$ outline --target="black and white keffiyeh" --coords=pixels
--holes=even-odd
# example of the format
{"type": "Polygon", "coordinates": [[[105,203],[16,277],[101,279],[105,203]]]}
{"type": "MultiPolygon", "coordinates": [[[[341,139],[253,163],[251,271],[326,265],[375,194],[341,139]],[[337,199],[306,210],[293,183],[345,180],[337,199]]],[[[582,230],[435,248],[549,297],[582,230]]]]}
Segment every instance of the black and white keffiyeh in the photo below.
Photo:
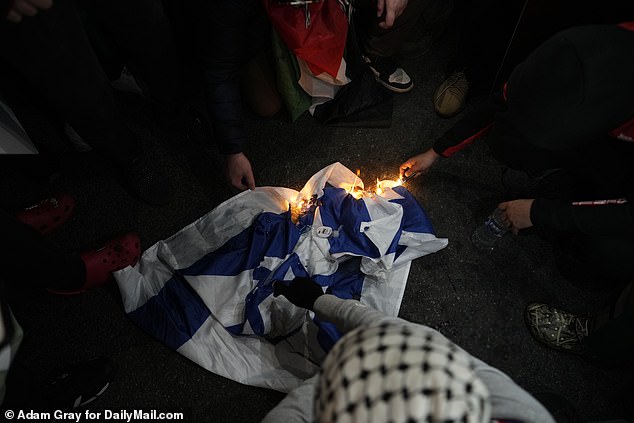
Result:
{"type": "Polygon", "coordinates": [[[411,422],[448,423],[452,422],[477,423],[490,421],[489,391],[473,370],[472,358],[443,336],[424,327],[394,323],[384,323],[377,326],[359,328],[349,333],[336,344],[324,361],[316,391],[315,406],[315,421],[324,423],[363,422],[411,422]]]}

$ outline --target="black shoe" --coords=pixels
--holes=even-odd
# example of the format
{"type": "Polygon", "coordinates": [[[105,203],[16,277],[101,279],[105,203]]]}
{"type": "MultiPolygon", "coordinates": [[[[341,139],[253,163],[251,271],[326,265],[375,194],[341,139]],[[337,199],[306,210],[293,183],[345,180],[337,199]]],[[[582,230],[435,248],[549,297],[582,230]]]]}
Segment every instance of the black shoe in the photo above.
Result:
{"type": "Polygon", "coordinates": [[[98,358],[73,365],[49,383],[46,390],[47,405],[52,409],[71,410],[85,405],[93,401],[105,392],[112,380],[115,372],[112,364],[110,360],[105,358],[98,358]]]}
{"type": "Polygon", "coordinates": [[[151,205],[160,206],[169,203],[172,197],[172,187],[168,180],[161,170],[153,163],[149,157],[144,154],[140,154],[124,166],[124,183],[127,187],[137,198],[146,203],[151,205]]]}
{"type": "Polygon", "coordinates": [[[363,58],[373,72],[377,81],[388,89],[395,92],[400,93],[409,92],[414,86],[413,82],[409,75],[399,66],[394,57],[373,57],[369,55],[364,55],[363,58]]]}

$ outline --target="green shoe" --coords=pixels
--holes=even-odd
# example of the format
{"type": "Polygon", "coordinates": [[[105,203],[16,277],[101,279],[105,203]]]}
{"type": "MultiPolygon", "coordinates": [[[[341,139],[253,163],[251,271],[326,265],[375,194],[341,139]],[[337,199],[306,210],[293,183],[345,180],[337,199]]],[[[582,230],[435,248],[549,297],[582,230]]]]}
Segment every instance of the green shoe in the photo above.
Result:
{"type": "Polygon", "coordinates": [[[527,306],[525,314],[526,321],[532,335],[539,341],[554,349],[577,354],[583,354],[585,349],[584,340],[588,335],[591,327],[591,319],[573,314],[541,303],[532,303],[527,306]]]}

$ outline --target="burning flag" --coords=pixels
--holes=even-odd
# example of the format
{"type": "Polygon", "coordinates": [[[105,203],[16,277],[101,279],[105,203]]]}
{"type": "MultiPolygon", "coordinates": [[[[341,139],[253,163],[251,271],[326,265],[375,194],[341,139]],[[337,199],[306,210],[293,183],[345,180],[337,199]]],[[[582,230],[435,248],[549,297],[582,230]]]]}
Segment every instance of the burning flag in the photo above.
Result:
{"type": "Polygon", "coordinates": [[[314,321],[314,313],[295,307],[282,296],[272,297],[274,280],[289,281],[298,276],[313,278],[327,292],[343,298],[355,298],[389,315],[398,314],[412,259],[443,249],[448,240],[436,238],[431,225],[421,206],[397,181],[381,181],[374,192],[365,191],[362,179],[340,164],[336,163],[323,169],[312,177],[301,191],[278,187],[261,187],[233,197],[168,239],[157,243],[145,251],[139,263],[115,273],[124,303],[125,311],[135,323],[167,345],[210,371],[246,384],[288,391],[316,372],[322,359],[340,335],[331,323],[314,321]]]}

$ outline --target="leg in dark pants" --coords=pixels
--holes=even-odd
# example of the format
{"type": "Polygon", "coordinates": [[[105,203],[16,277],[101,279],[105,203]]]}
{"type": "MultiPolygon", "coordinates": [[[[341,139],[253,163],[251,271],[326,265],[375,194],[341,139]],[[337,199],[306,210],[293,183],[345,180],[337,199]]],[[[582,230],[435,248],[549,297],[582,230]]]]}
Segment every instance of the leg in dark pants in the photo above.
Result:
{"type": "Polygon", "coordinates": [[[464,70],[468,80],[476,90],[480,90],[487,93],[503,83],[512,69],[518,63],[506,63],[505,70],[497,82],[496,87],[492,87],[497,73],[502,67],[506,50],[510,45],[514,28],[518,20],[524,2],[519,0],[506,1],[494,0],[480,0],[476,2],[470,1],[460,1],[456,3],[459,20],[462,24],[460,30],[456,56],[452,71],[464,70]]]}
{"type": "Polygon", "coordinates": [[[61,251],[34,229],[20,222],[14,217],[0,209],[0,235],[2,239],[0,246],[1,267],[3,276],[10,284],[21,283],[30,283],[43,288],[51,288],[63,291],[71,291],[81,288],[85,282],[86,270],[83,262],[78,254],[67,254],[61,251]]]}
{"type": "Polygon", "coordinates": [[[29,84],[35,88],[58,115],[72,126],[91,146],[111,159],[117,161],[124,157],[130,158],[138,154],[138,145],[123,126],[114,103],[113,93],[108,79],[102,69],[89,43],[74,2],[70,0],[57,0],[51,9],[39,13],[34,17],[28,18],[16,25],[5,21],[0,23],[0,57],[19,72],[29,84]]]}
{"type": "Polygon", "coordinates": [[[353,5],[359,10],[361,20],[363,21],[366,32],[364,47],[365,52],[371,55],[381,57],[389,57],[397,54],[418,21],[426,2],[419,0],[409,1],[407,6],[403,12],[395,21],[393,27],[386,29],[380,28],[378,24],[386,18],[384,17],[376,17],[376,0],[356,0],[353,5]]]}
{"type": "Polygon", "coordinates": [[[88,17],[107,38],[111,40],[123,60],[135,75],[143,81],[149,89],[149,94],[159,113],[159,118],[174,118],[178,110],[182,110],[183,100],[182,73],[178,65],[170,24],[164,12],[163,3],[159,0],[141,0],[132,2],[124,0],[78,0],[81,7],[87,11],[88,17]]]}
{"type": "Polygon", "coordinates": [[[634,355],[634,282],[630,282],[621,293],[619,297],[612,305],[601,312],[595,319],[594,329],[586,339],[587,351],[588,356],[606,363],[625,363],[631,360],[634,355]]]}
{"type": "MultiPolygon", "coordinates": [[[[149,204],[160,205],[167,203],[172,195],[166,179],[147,157],[142,154],[140,143],[125,126],[115,104],[112,88],[89,42],[74,0],[57,0],[51,9],[44,11],[15,25],[5,21],[0,22],[0,57],[21,74],[24,78],[45,100],[64,122],[68,122],[86,142],[117,165],[124,183],[138,197],[149,204]]],[[[159,60],[161,48],[168,52],[172,45],[163,39],[164,45],[157,44],[161,37],[168,37],[169,33],[159,0],[127,3],[120,1],[90,3],[102,20],[107,21],[112,36],[123,48],[153,88],[152,93],[171,107],[177,107],[170,90],[162,89],[173,85],[168,82],[164,72],[168,72],[169,66],[159,60]]]]}

